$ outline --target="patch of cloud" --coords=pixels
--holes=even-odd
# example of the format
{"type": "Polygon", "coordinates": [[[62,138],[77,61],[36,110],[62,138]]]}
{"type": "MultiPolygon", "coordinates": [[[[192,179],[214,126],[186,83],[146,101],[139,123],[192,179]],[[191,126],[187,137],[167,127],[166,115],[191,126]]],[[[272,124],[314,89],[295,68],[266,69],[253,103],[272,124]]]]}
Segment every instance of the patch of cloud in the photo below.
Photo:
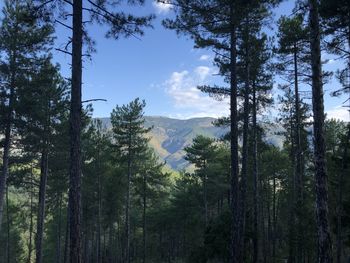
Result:
{"type": "Polygon", "coordinates": [[[195,71],[195,72],[198,76],[201,81],[204,81],[208,76],[211,71],[212,70],[208,67],[204,66],[199,66],[197,67],[196,67],[194,71],[195,71]]]}
{"type": "Polygon", "coordinates": [[[153,6],[158,14],[166,14],[171,10],[172,6],[171,4],[167,3],[167,1],[166,0],[161,2],[157,1],[159,0],[154,0],[152,3],[153,6]]]}
{"type": "Polygon", "coordinates": [[[208,55],[203,54],[205,55],[201,55],[199,59],[201,61],[208,61],[210,58],[210,56],[208,55]]]}
{"type": "Polygon", "coordinates": [[[217,101],[197,89],[198,85],[210,84],[211,80],[210,72],[213,70],[208,67],[200,66],[191,71],[186,70],[179,72],[173,72],[169,78],[164,84],[167,95],[171,97],[175,107],[179,112],[171,116],[183,119],[198,117],[214,117],[227,116],[229,111],[229,102],[227,98],[222,101],[217,101]]]}
{"type": "Polygon", "coordinates": [[[330,59],[325,63],[330,64],[334,64],[336,61],[334,59],[330,59]]]}
{"type": "Polygon", "coordinates": [[[327,118],[328,119],[337,119],[343,121],[349,122],[350,120],[350,114],[347,108],[341,106],[337,106],[332,109],[327,111],[326,110],[327,118]]]}

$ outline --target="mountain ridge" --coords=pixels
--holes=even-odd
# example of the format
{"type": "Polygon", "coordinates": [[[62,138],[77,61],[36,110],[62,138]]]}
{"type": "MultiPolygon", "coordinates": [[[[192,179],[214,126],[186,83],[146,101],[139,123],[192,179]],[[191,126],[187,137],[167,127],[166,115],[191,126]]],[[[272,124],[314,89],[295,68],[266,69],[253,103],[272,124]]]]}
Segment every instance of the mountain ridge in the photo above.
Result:
{"type": "MultiPolygon", "coordinates": [[[[197,135],[201,135],[217,139],[219,139],[229,131],[229,127],[217,127],[212,123],[217,119],[210,117],[201,117],[185,119],[179,119],[162,116],[145,116],[145,127],[153,127],[149,133],[150,145],[155,151],[161,159],[167,163],[169,167],[175,170],[179,170],[186,169],[189,164],[184,158],[185,154],[184,148],[192,143],[192,141],[197,135]]],[[[275,134],[276,127],[270,127],[264,141],[281,147],[282,138],[275,134]]],[[[110,130],[112,126],[111,123],[110,118],[106,117],[104,118],[95,118],[102,121],[102,124],[105,129],[110,130]]]]}
{"type": "MultiPolygon", "coordinates": [[[[162,116],[145,116],[145,127],[153,127],[151,131],[149,132],[150,144],[161,159],[162,159],[173,169],[178,170],[185,169],[188,165],[187,161],[184,158],[185,155],[184,148],[192,143],[192,139],[198,135],[202,135],[214,138],[221,138],[229,129],[214,126],[213,123],[216,119],[211,117],[201,117],[185,119],[179,119],[162,116]]],[[[107,117],[103,118],[95,118],[101,120],[103,125],[107,130],[111,129],[111,123],[110,118],[107,117]]]]}

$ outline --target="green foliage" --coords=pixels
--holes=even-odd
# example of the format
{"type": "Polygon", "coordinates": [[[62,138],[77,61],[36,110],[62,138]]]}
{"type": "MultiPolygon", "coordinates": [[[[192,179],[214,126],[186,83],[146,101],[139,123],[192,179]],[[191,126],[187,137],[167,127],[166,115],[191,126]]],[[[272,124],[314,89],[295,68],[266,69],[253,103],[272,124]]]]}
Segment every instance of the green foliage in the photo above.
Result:
{"type": "MultiPolygon", "coordinates": [[[[92,106],[85,107],[82,117],[82,218],[83,262],[127,262],[126,249],[129,244],[131,262],[223,263],[231,262],[232,213],[231,172],[231,150],[227,140],[219,140],[229,130],[212,127],[212,118],[199,118],[184,120],[144,116],[146,102],[137,98],[126,105],[116,106],[111,115],[111,129],[100,120],[91,119],[92,106]],[[173,171],[174,167],[189,168],[183,172],[173,171]]],[[[175,16],[164,21],[164,25],[193,39],[196,48],[209,48],[215,51],[214,63],[225,81],[230,81],[231,26],[235,26],[236,34],[238,102],[242,103],[241,96],[247,103],[240,108],[239,124],[247,116],[243,130],[248,139],[243,141],[247,151],[237,146],[240,157],[245,160],[246,176],[240,174],[240,195],[246,194],[244,215],[243,262],[254,262],[254,240],[257,235],[259,240],[261,262],[316,262],[316,221],[314,215],[315,185],[309,107],[306,100],[298,99],[297,83],[310,81],[309,31],[304,17],[298,13],[290,17],[282,16],[279,20],[276,47],[272,47],[273,40],[261,31],[271,13],[269,9],[279,2],[275,0],[234,1],[218,0],[199,1],[173,0],[175,16]],[[273,103],[271,94],[274,72],[283,78],[279,100],[279,124],[284,126],[275,131],[261,119],[263,110],[273,103]],[[279,132],[284,138],[282,145],[271,145],[269,133],[279,132]],[[298,247],[302,243],[302,260],[298,259],[298,247]],[[255,124],[255,110],[259,123],[255,124]],[[300,174],[302,183],[296,180],[300,174]],[[254,222],[258,217],[257,230],[254,222]],[[256,206],[258,215],[253,214],[256,206]]],[[[35,241],[42,153],[47,150],[49,167],[46,196],[46,214],[44,222],[43,262],[52,263],[67,262],[69,233],[68,211],[69,135],[69,96],[70,82],[61,77],[59,65],[52,65],[53,26],[48,16],[52,12],[43,3],[59,6],[62,17],[70,17],[64,5],[68,1],[6,0],[0,27],[0,137],[3,146],[3,134],[9,126],[12,141],[9,162],[9,176],[6,191],[4,212],[0,235],[0,263],[17,262],[32,263],[35,259],[35,241]]],[[[329,209],[332,237],[335,241],[335,253],[343,263],[350,252],[350,167],[349,123],[329,119],[325,124],[325,133],[329,196],[329,209]]],[[[324,27],[323,36],[327,52],[348,60],[349,4],[339,0],[320,0],[320,9],[324,27]]],[[[109,7],[120,5],[122,1],[89,1],[83,12],[88,12],[92,21],[108,25],[107,37],[114,38],[142,35],[144,26],[149,27],[154,15],[138,17],[121,12],[108,12],[109,7]]],[[[198,87],[218,99],[230,95],[230,89],[216,85],[198,87]]],[[[348,92],[348,64],[344,69],[339,69],[337,76],[343,88],[332,93],[337,96],[348,92]]],[[[93,51],[93,41],[84,32],[84,41],[89,51],[93,51]]],[[[231,120],[226,117],[215,121],[218,126],[229,126],[231,120]]],[[[143,4],[144,0],[136,0],[126,4],[143,4]]]]}

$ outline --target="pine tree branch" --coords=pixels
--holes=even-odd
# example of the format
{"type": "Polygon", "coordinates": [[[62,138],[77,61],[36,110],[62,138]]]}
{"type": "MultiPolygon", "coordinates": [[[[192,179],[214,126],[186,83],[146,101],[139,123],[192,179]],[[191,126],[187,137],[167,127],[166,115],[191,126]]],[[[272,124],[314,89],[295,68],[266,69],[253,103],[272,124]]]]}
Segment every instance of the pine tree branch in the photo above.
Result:
{"type": "Polygon", "coordinates": [[[107,100],[105,99],[90,99],[88,100],[82,101],[82,103],[86,103],[90,102],[101,101],[107,102],[107,100]]]}
{"type": "MultiPolygon", "coordinates": [[[[83,8],[83,10],[94,13],[95,14],[105,19],[113,24],[114,24],[115,20],[114,22],[112,18],[111,20],[111,17],[105,14],[103,14],[93,9],[89,8],[83,8]]],[[[139,40],[142,40],[130,31],[124,28],[123,30],[132,36],[139,40]]]]}
{"type": "Polygon", "coordinates": [[[67,0],[61,0],[64,2],[72,6],[73,6],[73,3],[67,0]]]}
{"type": "Polygon", "coordinates": [[[57,23],[71,30],[72,30],[74,29],[70,26],[58,20],[55,20],[55,23],[57,23]]]}
{"type": "Polygon", "coordinates": [[[59,51],[72,56],[72,53],[65,50],[63,50],[59,48],[55,48],[55,50],[59,51]]]}

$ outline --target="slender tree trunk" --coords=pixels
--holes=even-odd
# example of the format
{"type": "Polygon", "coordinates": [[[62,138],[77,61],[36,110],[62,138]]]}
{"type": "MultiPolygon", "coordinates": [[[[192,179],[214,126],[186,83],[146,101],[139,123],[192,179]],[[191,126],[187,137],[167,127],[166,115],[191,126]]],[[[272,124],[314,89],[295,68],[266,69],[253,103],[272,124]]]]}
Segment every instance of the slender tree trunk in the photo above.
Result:
{"type": "Polygon", "coordinates": [[[337,242],[337,263],[341,263],[342,261],[343,249],[343,237],[342,239],[343,232],[342,228],[343,202],[343,184],[344,176],[346,176],[346,172],[348,167],[347,158],[348,160],[348,150],[350,139],[350,124],[348,124],[348,129],[347,134],[344,145],[342,160],[342,166],[340,174],[338,175],[337,204],[337,215],[336,213],[337,221],[337,232],[336,236],[337,242]]]}
{"type": "Polygon", "coordinates": [[[235,14],[234,8],[234,0],[230,5],[231,28],[230,35],[230,88],[231,92],[230,99],[230,116],[231,122],[230,126],[231,130],[230,137],[231,165],[231,210],[233,218],[232,222],[231,245],[231,262],[235,263],[239,262],[239,217],[239,197],[238,193],[239,189],[238,182],[239,171],[238,160],[238,130],[237,107],[237,87],[236,64],[237,59],[236,44],[237,40],[236,35],[235,14]]]}
{"type": "Polygon", "coordinates": [[[33,168],[31,164],[30,182],[31,183],[30,188],[30,218],[29,235],[29,239],[28,252],[27,263],[31,263],[32,253],[33,247],[32,249],[32,244],[33,226],[33,190],[34,192],[33,185],[33,168]]]}
{"type": "Polygon", "coordinates": [[[253,262],[258,262],[260,257],[259,252],[260,251],[259,244],[259,228],[258,224],[259,220],[259,203],[261,202],[259,199],[259,191],[258,184],[259,180],[258,171],[258,161],[257,128],[257,110],[256,91],[256,87],[254,82],[253,85],[253,129],[253,185],[253,262]]]}
{"type": "MultiPolygon", "coordinates": [[[[4,199],[7,183],[7,181],[9,170],[9,163],[11,143],[12,131],[13,115],[13,111],[15,96],[15,73],[11,71],[11,80],[10,89],[9,102],[6,122],[5,125],[5,130],[3,148],[2,173],[0,177],[0,231],[1,233],[2,219],[3,215],[4,199]]],[[[14,65],[14,62],[10,63],[14,65]]]]}
{"type": "Polygon", "coordinates": [[[301,212],[302,214],[302,207],[303,203],[302,199],[303,187],[302,177],[303,179],[302,171],[303,173],[302,164],[302,159],[301,136],[301,129],[300,124],[301,126],[300,106],[299,92],[298,81],[298,75],[297,44],[294,44],[294,55],[293,53],[294,61],[294,82],[295,104],[295,116],[296,121],[295,128],[296,129],[295,134],[295,146],[296,146],[295,150],[296,170],[296,192],[297,196],[295,204],[295,208],[297,223],[297,262],[302,263],[303,247],[303,235],[302,222],[303,218],[301,212]]]}
{"type": "Polygon", "coordinates": [[[111,263],[112,263],[113,257],[113,226],[112,224],[109,228],[109,233],[108,250],[109,250],[108,253],[108,262],[111,263]]]}
{"type": "Polygon", "coordinates": [[[44,228],[45,212],[45,202],[46,188],[48,172],[48,150],[46,145],[45,148],[42,153],[41,160],[41,173],[40,178],[39,195],[38,212],[37,221],[36,244],[36,263],[41,263],[42,261],[42,244],[44,228]]]}
{"type": "Polygon", "coordinates": [[[126,246],[125,251],[126,249],[126,255],[125,253],[126,259],[126,263],[130,263],[130,197],[131,177],[131,158],[130,153],[128,159],[127,183],[126,202],[126,217],[125,222],[126,246]]]}
{"type": "Polygon", "coordinates": [[[61,262],[61,237],[62,219],[62,194],[60,194],[59,197],[59,202],[58,206],[59,212],[58,218],[57,241],[57,247],[56,258],[56,262],[59,263],[61,262]]]}
{"type": "Polygon", "coordinates": [[[328,189],[325,152],[324,125],[324,106],[322,80],[321,58],[320,41],[318,2],[317,0],[309,0],[310,15],[311,49],[312,82],[312,93],[314,128],[314,159],[315,171],[316,193],[316,211],[317,225],[318,247],[318,263],[330,263],[333,261],[332,254],[332,243],[330,233],[328,217],[328,189]]]}
{"type": "MultiPolygon", "coordinates": [[[[267,257],[271,262],[272,258],[272,252],[271,254],[273,243],[273,237],[272,233],[273,229],[273,215],[272,215],[271,216],[271,210],[274,210],[273,209],[273,203],[272,205],[272,209],[271,208],[270,206],[273,201],[271,202],[270,190],[269,187],[270,183],[269,178],[267,178],[266,195],[266,203],[267,223],[267,228],[265,238],[263,242],[266,242],[266,253],[267,257]]],[[[273,211],[272,212],[272,214],[273,214],[273,211]]]]}
{"type": "Polygon", "coordinates": [[[69,222],[69,203],[67,209],[66,222],[66,226],[65,241],[64,254],[64,258],[63,262],[66,263],[68,263],[69,259],[69,229],[70,231],[69,222]]]}
{"type": "Polygon", "coordinates": [[[289,207],[289,215],[288,238],[289,248],[288,263],[294,263],[296,259],[296,253],[295,240],[296,242],[295,233],[295,212],[296,208],[295,204],[296,188],[296,175],[297,171],[296,166],[296,161],[295,157],[296,157],[295,151],[294,133],[293,114],[291,110],[290,115],[290,127],[291,135],[290,133],[291,145],[291,155],[292,159],[293,173],[289,181],[290,194],[289,195],[289,201],[291,205],[289,207]]]}
{"type": "Polygon", "coordinates": [[[267,236],[268,234],[266,230],[265,223],[265,213],[264,202],[266,202],[267,212],[266,211],[267,215],[271,212],[269,212],[269,207],[267,204],[268,196],[266,196],[266,200],[263,199],[265,198],[259,197],[263,195],[263,194],[265,190],[266,195],[268,195],[268,188],[267,190],[268,184],[266,183],[265,185],[263,178],[259,177],[258,188],[258,205],[261,207],[258,207],[258,219],[260,223],[258,226],[258,229],[260,236],[258,239],[259,244],[258,249],[258,262],[267,262],[267,255],[268,255],[267,251],[268,243],[267,245],[268,240],[267,236]]]}
{"type": "Polygon", "coordinates": [[[107,231],[103,230],[103,246],[102,261],[104,262],[107,256],[106,255],[106,232],[107,231]]]}
{"type": "Polygon", "coordinates": [[[102,262],[101,245],[101,216],[102,202],[101,193],[102,195],[101,186],[101,175],[100,170],[101,172],[101,166],[100,161],[101,163],[100,156],[100,152],[98,148],[98,150],[98,192],[98,213],[97,232],[97,263],[101,263],[102,262]]]}
{"type": "Polygon", "coordinates": [[[203,173],[203,197],[204,201],[205,217],[205,225],[207,228],[208,224],[208,210],[207,193],[207,174],[205,170],[206,170],[206,164],[204,163],[202,171],[203,173]]]}
{"type": "Polygon", "coordinates": [[[73,0],[73,26],[72,49],[72,66],[71,89],[70,129],[70,169],[69,192],[69,198],[70,244],[70,263],[81,263],[82,259],[81,248],[81,128],[82,106],[81,100],[82,78],[82,39],[83,35],[82,22],[82,0],[73,0]]]}
{"type": "Polygon", "coordinates": [[[6,188],[6,206],[7,224],[7,258],[7,263],[10,263],[11,261],[11,239],[10,232],[11,228],[10,215],[9,206],[9,202],[8,185],[6,188]]]}
{"type": "MultiPolygon", "coordinates": [[[[246,207],[247,175],[248,151],[248,143],[249,121],[249,115],[250,111],[249,102],[249,96],[250,90],[249,86],[250,74],[249,51],[249,32],[246,32],[247,36],[245,54],[246,58],[245,73],[245,78],[244,101],[244,113],[243,136],[243,142],[242,163],[240,187],[240,195],[241,193],[240,202],[240,216],[239,220],[240,232],[239,237],[240,235],[239,253],[238,257],[240,262],[242,263],[244,258],[244,251],[245,223],[246,207]]],[[[247,23],[246,27],[249,27],[249,24],[247,23]]],[[[245,30],[248,31],[248,29],[245,30]]]]}
{"type": "Polygon", "coordinates": [[[272,244],[273,242],[272,249],[273,247],[272,251],[273,263],[277,262],[276,261],[276,237],[277,231],[276,227],[277,223],[276,217],[277,219],[276,210],[276,176],[274,173],[273,178],[273,231],[272,244]]]}
{"type": "Polygon", "coordinates": [[[146,192],[147,182],[146,173],[144,173],[143,180],[143,263],[146,263],[146,227],[146,208],[147,202],[146,204],[147,199],[146,192]]]}

